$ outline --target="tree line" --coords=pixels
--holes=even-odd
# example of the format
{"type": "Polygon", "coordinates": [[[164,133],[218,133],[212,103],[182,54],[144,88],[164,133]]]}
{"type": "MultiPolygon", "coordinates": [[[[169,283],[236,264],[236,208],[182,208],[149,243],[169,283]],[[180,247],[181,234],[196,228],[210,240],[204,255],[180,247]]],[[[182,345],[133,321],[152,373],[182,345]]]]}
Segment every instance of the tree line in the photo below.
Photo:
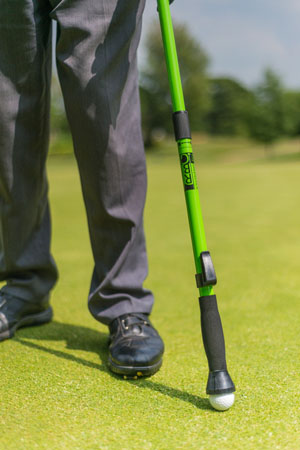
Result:
{"type": "MultiPolygon", "coordinates": [[[[265,69],[259,83],[251,88],[247,87],[237,79],[226,77],[211,77],[208,72],[209,64],[209,57],[201,45],[191,34],[186,26],[181,24],[175,24],[174,28],[186,107],[189,113],[191,128],[193,132],[206,133],[215,136],[245,136],[256,140],[264,144],[268,149],[279,137],[295,137],[300,135],[300,90],[289,90],[283,84],[279,76],[270,68],[265,69]]],[[[162,137],[172,133],[171,106],[171,100],[164,58],[164,53],[160,33],[156,24],[149,29],[146,39],[145,51],[146,55],[144,64],[140,71],[140,91],[143,133],[146,147],[154,146],[158,137],[162,137]]],[[[54,134],[66,133],[68,129],[62,101],[56,80],[54,81],[52,99],[52,129],[54,134]]]]}
{"type": "MultiPolygon", "coordinates": [[[[276,139],[282,136],[294,137],[300,135],[300,91],[289,90],[284,87],[280,78],[272,69],[268,68],[263,72],[261,80],[257,85],[250,89],[234,78],[222,77],[210,77],[208,73],[209,57],[198,41],[192,36],[185,25],[175,25],[175,34],[186,106],[189,113],[192,131],[203,132],[213,135],[238,136],[245,136],[253,138],[269,147],[276,139]]],[[[146,145],[152,145],[156,129],[161,129],[168,133],[172,132],[172,125],[170,119],[170,97],[162,45],[159,30],[154,25],[149,31],[146,43],[146,64],[141,73],[141,100],[143,115],[143,127],[146,145]]]]}

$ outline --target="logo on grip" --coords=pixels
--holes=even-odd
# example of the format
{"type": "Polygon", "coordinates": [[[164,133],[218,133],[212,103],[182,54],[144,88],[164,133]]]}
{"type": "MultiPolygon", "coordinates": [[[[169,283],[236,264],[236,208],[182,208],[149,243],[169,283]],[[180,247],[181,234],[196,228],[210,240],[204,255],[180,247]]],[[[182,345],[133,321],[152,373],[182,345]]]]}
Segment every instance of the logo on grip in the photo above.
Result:
{"type": "Polygon", "coordinates": [[[180,157],[183,179],[185,190],[190,190],[195,189],[195,179],[194,164],[193,153],[185,153],[180,156],[180,157]]]}

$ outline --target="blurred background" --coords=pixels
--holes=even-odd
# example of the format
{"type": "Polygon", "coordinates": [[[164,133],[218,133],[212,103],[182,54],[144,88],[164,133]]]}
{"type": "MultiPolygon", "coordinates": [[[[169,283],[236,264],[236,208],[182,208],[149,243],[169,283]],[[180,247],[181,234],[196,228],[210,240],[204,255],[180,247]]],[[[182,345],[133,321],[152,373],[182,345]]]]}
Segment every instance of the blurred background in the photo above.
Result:
{"type": "Polygon", "coordinates": [[[92,318],[86,306],[93,261],[79,177],[57,76],[53,73],[51,143],[48,164],[53,231],[52,250],[59,268],[60,278],[51,298],[55,313],[55,321],[45,327],[23,328],[16,337],[1,344],[1,399],[2,449],[87,449],[128,450],[225,449],[248,450],[299,449],[299,396],[300,374],[299,362],[300,222],[300,57],[300,0],[175,0],[171,8],[174,21],[184,90],[192,127],[195,162],[208,242],[218,277],[216,291],[225,334],[228,367],[237,387],[236,404],[227,414],[217,414],[211,410],[206,399],[207,363],[201,341],[197,295],[194,279],[194,266],[176,145],[173,137],[171,107],[155,0],[147,0],[139,57],[141,102],[148,174],[148,191],[145,212],[145,225],[149,263],[149,274],[145,286],[153,290],[156,299],[152,317],[166,345],[163,368],[152,379],[125,381],[110,375],[107,366],[107,330],[92,318]]]}
{"type": "MultiPolygon", "coordinates": [[[[300,50],[299,22],[300,4],[295,0],[280,1],[274,0],[243,2],[236,0],[189,0],[187,4],[181,0],[176,0],[172,6],[181,72],[187,108],[189,112],[195,147],[202,145],[201,159],[212,160],[220,159],[233,161],[272,157],[296,158],[300,151],[300,61],[298,57],[300,50]]],[[[155,0],[148,0],[146,4],[143,33],[139,53],[141,108],[143,117],[143,132],[146,150],[168,151],[172,132],[170,95],[164,61],[155,0]]],[[[51,153],[64,153],[73,152],[58,80],[54,70],[52,96],[52,126],[51,153]]]]}

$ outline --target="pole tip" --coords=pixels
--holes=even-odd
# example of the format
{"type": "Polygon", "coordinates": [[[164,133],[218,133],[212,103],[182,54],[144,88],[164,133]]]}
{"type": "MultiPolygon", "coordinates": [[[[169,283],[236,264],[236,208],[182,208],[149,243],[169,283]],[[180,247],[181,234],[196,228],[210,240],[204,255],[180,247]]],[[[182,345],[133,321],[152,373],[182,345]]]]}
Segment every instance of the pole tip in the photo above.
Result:
{"type": "Polygon", "coordinates": [[[235,391],[235,387],[233,382],[227,370],[216,370],[214,371],[210,371],[209,375],[206,389],[206,393],[210,395],[216,395],[233,393],[235,391]]]}

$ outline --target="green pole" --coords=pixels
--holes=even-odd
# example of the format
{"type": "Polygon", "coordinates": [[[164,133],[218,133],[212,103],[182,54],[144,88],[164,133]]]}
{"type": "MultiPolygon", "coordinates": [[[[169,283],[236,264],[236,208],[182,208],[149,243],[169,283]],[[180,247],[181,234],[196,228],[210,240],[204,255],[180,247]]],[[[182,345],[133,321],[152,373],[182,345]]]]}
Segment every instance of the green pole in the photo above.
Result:
{"type": "Polygon", "coordinates": [[[235,387],[227,369],[224,338],[221,320],[218,309],[217,300],[212,287],[217,281],[211,258],[207,248],[201,208],[194,164],[194,159],[187,111],[185,107],[173,28],[169,4],[169,0],[157,0],[168,74],[172,100],[174,129],[179,153],[185,197],[194,256],[196,269],[196,279],[200,294],[199,301],[201,316],[201,322],[202,336],[209,367],[209,372],[206,390],[212,406],[216,409],[221,410],[227,409],[233,404],[235,387]]]}
{"type": "MultiPolygon", "coordinates": [[[[198,189],[194,164],[194,158],[191,139],[178,139],[177,143],[182,173],[183,182],[185,190],[185,197],[188,216],[196,270],[198,274],[202,272],[200,256],[202,252],[207,251],[207,246],[198,189]]],[[[179,67],[175,40],[169,4],[169,0],[158,0],[158,7],[164,47],[172,101],[173,108],[173,112],[185,111],[185,105],[179,67]]],[[[212,286],[199,287],[200,296],[215,295],[212,286]]]]}

